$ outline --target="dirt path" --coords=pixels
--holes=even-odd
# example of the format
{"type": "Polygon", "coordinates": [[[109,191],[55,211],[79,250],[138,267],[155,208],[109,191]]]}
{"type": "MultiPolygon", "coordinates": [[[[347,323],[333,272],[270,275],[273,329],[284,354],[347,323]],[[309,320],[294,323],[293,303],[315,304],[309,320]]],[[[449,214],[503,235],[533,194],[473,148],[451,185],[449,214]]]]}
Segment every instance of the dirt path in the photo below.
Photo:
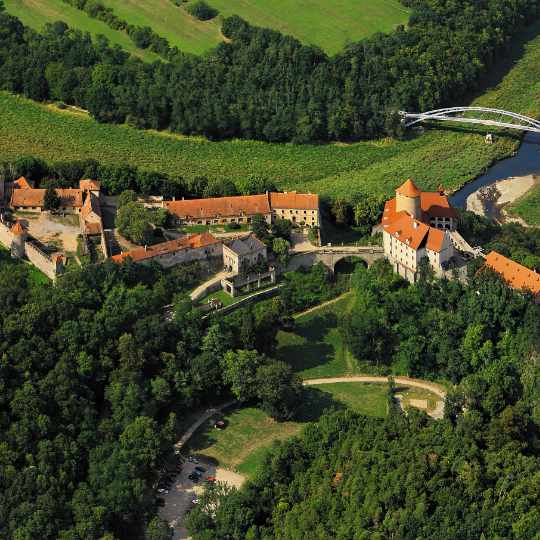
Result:
{"type": "MultiPolygon", "coordinates": [[[[394,380],[397,385],[404,385],[422,389],[433,393],[442,399],[437,401],[437,405],[433,411],[427,413],[435,419],[442,419],[444,415],[444,400],[446,396],[446,390],[441,386],[435,383],[418,379],[414,379],[407,377],[395,377],[394,380]]],[[[354,382],[367,383],[388,383],[388,377],[380,376],[351,376],[347,377],[324,378],[314,379],[309,379],[302,382],[307,386],[315,385],[354,382]]]]}
{"type": "Polygon", "coordinates": [[[308,314],[315,311],[327,306],[333,304],[346,297],[353,293],[352,291],[348,291],[333,299],[330,300],[301,312],[294,315],[293,316],[295,319],[308,314]]]}

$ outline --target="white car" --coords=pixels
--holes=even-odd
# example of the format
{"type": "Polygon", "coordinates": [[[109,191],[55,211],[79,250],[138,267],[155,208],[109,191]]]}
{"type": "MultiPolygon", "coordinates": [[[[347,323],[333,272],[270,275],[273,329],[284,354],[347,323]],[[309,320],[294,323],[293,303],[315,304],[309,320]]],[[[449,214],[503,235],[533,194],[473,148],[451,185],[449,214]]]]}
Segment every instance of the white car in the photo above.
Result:
{"type": "Polygon", "coordinates": [[[163,488],[160,488],[156,491],[160,494],[168,494],[169,491],[168,490],[163,488]]]}

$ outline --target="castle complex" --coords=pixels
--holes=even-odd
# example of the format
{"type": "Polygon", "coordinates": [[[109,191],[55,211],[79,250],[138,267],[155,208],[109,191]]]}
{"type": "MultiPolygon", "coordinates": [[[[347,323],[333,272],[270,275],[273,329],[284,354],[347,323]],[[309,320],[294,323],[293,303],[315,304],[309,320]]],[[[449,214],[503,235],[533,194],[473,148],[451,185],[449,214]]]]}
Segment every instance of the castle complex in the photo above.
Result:
{"type": "Polygon", "coordinates": [[[396,190],[396,197],[386,202],[382,222],[384,253],[396,272],[413,284],[417,280],[420,261],[426,258],[437,276],[442,276],[452,258],[456,253],[450,232],[455,231],[457,223],[457,212],[451,206],[446,195],[440,190],[436,192],[421,192],[411,180],[408,180],[396,190]]]}

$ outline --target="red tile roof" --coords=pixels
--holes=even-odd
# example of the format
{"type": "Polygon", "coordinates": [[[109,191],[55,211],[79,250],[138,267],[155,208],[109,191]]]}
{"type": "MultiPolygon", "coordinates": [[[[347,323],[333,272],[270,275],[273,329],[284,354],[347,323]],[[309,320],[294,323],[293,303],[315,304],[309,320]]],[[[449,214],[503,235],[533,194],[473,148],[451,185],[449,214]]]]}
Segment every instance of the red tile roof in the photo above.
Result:
{"type": "Polygon", "coordinates": [[[22,176],[13,182],[13,187],[16,189],[31,189],[32,186],[30,184],[24,176],[22,176]]]}
{"type": "Polygon", "coordinates": [[[135,262],[139,262],[182,250],[195,249],[201,248],[220,243],[221,242],[208,232],[197,234],[165,242],[151,246],[139,248],[113,256],[112,259],[115,262],[120,263],[129,257],[135,262]]]}
{"type": "Polygon", "coordinates": [[[426,243],[426,249],[436,252],[441,252],[444,244],[445,232],[439,229],[430,226],[426,243]]]}
{"type": "Polygon", "coordinates": [[[421,210],[429,216],[427,217],[438,217],[457,218],[457,213],[455,209],[451,207],[447,196],[443,194],[435,192],[421,192],[420,196],[421,202],[421,210]]]}
{"type": "Polygon", "coordinates": [[[392,236],[408,246],[416,250],[421,247],[431,227],[413,218],[404,212],[400,212],[392,222],[383,225],[385,231],[391,234],[392,236]]]}
{"type": "Polygon", "coordinates": [[[168,201],[164,203],[166,208],[172,213],[181,218],[206,219],[244,215],[266,214],[270,214],[270,207],[267,193],[260,195],[238,196],[203,199],[175,201],[168,201]]]}
{"type": "MultiPolygon", "coordinates": [[[[15,207],[43,207],[46,189],[15,189],[12,194],[11,205],[15,207]]],[[[57,189],[55,190],[61,201],[60,206],[65,207],[82,207],[82,192],[78,189],[57,189]]]]}
{"type": "Polygon", "coordinates": [[[531,291],[534,294],[540,294],[540,274],[537,273],[520,264],[513,261],[494,251],[492,251],[487,255],[485,264],[500,275],[512,288],[531,291]]]}
{"type": "Polygon", "coordinates": [[[432,227],[418,220],[414,220],[406,211],[395,212],[396,200],[391,198],[385,205],[382,221],[383,230],[389,233],[394,237],[414,249],[418,249],[423,246],[432,251],[439,252],[443,249],[445,235],[444,231],[432,227]]]}
{"type": "Polygon", "coordinates": [[[317,210],[319,207],[319,196],[316,194],[311,194],[299,193],[295,192],[290,192],[280,193],[274,192],[270,193],[270,205],[272,208],[287,209],[296,209],[317,210]]]}
{"type": "Polygon", "coordinates": [[[420,196],[421,192],[411,179],[407,179],[396,191],[396,192],[407,197],[415,198],[420,196]]]}
{"type": "Polygon", "coordinates": [[[101,182],[91,179],[82,179],[79,183],[79,188],[84,191],[100,191],[101,186],[101,182]]]}
{"type": "Polygon", "coordinates": [[[25,230],[20,221],[17,220],[13,226],[11,228],[11,232],[17,236],[23,235],[25,232],[25,230]]]}

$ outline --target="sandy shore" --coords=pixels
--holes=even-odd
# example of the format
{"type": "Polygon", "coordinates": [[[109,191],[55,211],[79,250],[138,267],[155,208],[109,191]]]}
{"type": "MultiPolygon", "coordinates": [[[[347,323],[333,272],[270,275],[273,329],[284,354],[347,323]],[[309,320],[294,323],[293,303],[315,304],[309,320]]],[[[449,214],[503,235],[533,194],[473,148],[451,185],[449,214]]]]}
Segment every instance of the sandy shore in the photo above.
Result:
{"type": "Polygon", "coordinates": [[[501,208],[515,201],[524,195],[535,186],[540,184],[540,177],[533,175],[519,177],[511,177],[506,179],[500,180],[489,186],[483,187],[471,194],[466,201],[466,209],[484,216],[489,215],[500,221],[504,221],[508,218],[501,208]]]}

